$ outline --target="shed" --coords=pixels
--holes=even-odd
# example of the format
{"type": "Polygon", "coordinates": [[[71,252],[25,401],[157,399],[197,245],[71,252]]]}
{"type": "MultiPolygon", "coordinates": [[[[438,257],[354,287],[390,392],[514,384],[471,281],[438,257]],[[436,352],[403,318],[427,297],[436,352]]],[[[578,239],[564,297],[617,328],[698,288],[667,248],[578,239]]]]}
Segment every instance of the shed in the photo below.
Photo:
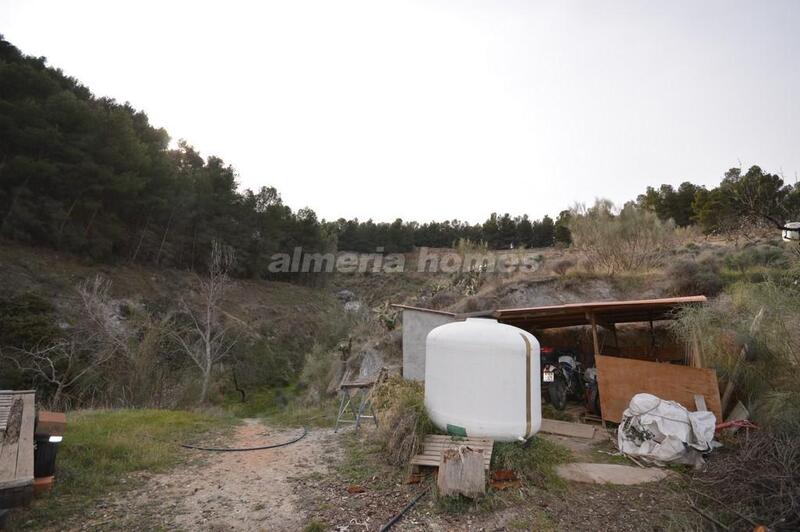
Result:
{"type": "Polygon", "coordinates": [[[598,379],[604,420],[618,421],[632,394],[646,392],[679,402],[694,409],[694,395],[704,395],[709,409],[719,416],[719,395],[714,370],[703,369],[700,354],[695,352],[686,353],[683,346],[674,346],[670,349],[643,349],[639,346],[621,345],[618,341],[618,325],[640,323],[648,324],[650,337],[655,338],[654,323],[674,319],[678,310],[688,305],[704,304],[707,300],[704,295],[642,300],[589,302],[557,305],[489,310],[465,314],[458,314],[403,305],[392,305],[403,311],[403,374],[406,379],[424,380],[425,350],[425,338],[430,330],[441,324],[470,317],[487,317],[534,333],[541,340],[557,334],[555,330],[578,327],[588,327],[591,335],[589,350],[598,370],[598,379]],[[688,361],[691,368],[673,364],[688,361]],[[602,341],[601,336],[612,339],[614,343],[602,341]],[[607,334],[599,335],[598,328],[605,330],[607,334]]]}
{"type": "Polygon", "coordinates": [[[456,321],[456,314],[451,312],[421,308],[407,305],[395,304],[391,306],[402,311],[402,331],[403,375],[404,379],[422,381],[425,375],[425,344],[428,333],[435,328],[450,322],[456,321]]]}
{"type": "MultiPolygon", "coordinates": [[[[495,310],[476,314],[495,318],[500,322],[515,326],[531,332],[559,328],[582,326],[591,326],[593,354],[597,356],[603,354],[598,334],[598,327],[602,327],[611,333],[615,341],[614,349],[620,349],[617,339],[617,324],[648,323],[652,327],[653,322],[673,319],[677,310],[687,305],[702,304],[707,300],[704,295],[693,296],[642,300],[592,302],[547,306],[495,310]]],[[[632,358],[648,358],[615,352],[610,354],[632,358]]]]}

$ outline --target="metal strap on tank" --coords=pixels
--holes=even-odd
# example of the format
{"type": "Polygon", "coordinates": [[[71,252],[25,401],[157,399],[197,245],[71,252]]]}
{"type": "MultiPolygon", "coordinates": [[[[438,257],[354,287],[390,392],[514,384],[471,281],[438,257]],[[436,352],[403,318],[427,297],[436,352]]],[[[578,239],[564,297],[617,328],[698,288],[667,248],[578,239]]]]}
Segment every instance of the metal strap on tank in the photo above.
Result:
{"type": "Polygon", "coordinates": [[[532,392],[531,387],[531,345],[529,340],[524,334],[520,333],[520,335],[525,343],[526,349],[526,427],[525,438],[527,438],[531,435],[532,423],[531,419],[532,415],[531,410],[531,396],[532,392]]]}

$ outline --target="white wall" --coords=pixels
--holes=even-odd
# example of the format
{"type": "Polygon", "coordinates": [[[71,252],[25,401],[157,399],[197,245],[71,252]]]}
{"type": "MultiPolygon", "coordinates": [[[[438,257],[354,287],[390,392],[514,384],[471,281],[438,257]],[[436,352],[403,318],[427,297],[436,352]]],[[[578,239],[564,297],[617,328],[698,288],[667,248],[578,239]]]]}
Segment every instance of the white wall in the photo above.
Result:
{"type": "Polygon", "coordinates": [[[416,310],[403,309],[402,316],[403,338],[403,375],[404,379],[423,381],[425,374],[425,348],[427,335],[433,329],[441,325],[455,321],[455,317],[450,315],[416,310]]]}

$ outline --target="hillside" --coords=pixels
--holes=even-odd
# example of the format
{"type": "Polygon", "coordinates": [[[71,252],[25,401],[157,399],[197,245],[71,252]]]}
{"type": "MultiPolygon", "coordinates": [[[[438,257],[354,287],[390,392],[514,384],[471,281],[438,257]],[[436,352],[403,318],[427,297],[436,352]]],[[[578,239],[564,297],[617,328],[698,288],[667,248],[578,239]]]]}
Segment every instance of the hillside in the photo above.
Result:
{"type": "MultiPolygon", "coordinates": [[[[137,266],[104,266],[63,253],[6,242],[0,248],[0,267],[3,273],[0,283],[6,310],[3,323],[20,323],[12,309],[26,309],[12,304],[18,298],[33,297],[45,304],[46,321],[61,331],[68,332],[78,326],[81,319],[81,299],[77,289],[80,285],[99,276],[109,282],[108,301],[112,316],[120,331],[134,331],[138,336],[142,321],[166,319],[177,310],[182,299],[195,305],[199,278],[194,273],[172,269],[137,266]]],[[[340,320],[342,304],[329,292],[295,284],[242,279],[232,283],[222,303],[224,320],[240,327],[240,347],[228,361],[227,370],[221,369],[220,385],[229,388],[231,362],[239,368],[241,384],[250,389],[295,381],[306,354],[316,343],[335,345],[348,326],[340,320]],[[255,374],[246,370],[250,364],[264,366],[255,374]]],[[[167,345],[162,345],[162,353],[153,354],[171,369],[164,379],[181,390],[161,406],[194,403],[191,366],[167,345]]],[[[10,328],[3,331],[6,352],[15,345],[9,341],[10,328]]],[[[15,377],[12,371],[3,374],[4,380],[15,377]]],[[[107,405],[122,399],[109,397],[107,405]]],[[[2,382],[5,388],[16,383],[2,382]]],[[[162,343],[168,340],[163,334],[162,343]]]]}

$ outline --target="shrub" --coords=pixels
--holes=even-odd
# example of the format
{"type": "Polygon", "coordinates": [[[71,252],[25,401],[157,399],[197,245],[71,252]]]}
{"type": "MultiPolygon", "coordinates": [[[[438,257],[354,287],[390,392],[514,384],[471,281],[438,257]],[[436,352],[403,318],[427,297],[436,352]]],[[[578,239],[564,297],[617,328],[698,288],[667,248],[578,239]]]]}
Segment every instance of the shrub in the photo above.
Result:
{"type": "Polygon", "coordinates": [[[744,273],[755,267],[763,267],[781,269],[789,267],[791,263],[791,258],[789,254],[783,247],[766,244],[747,247],[738,253],[731,254],[725,257],[725,265],[732,270],[744,273]]]}
{"type": "Polygon", "coordinates": [[[666,270],[666,275],[670,283],[668,291],[674,295],[678,296],[702,294],[708,296],[716,296],[721,292],[724,284],[719,271],[719,267],[716,260],[710,259],[697,261],[689,259],[683,259],[672,263],[666,270]]]}
{"type": "Polygon", "coordinates": [[[375,392],[375,405],[379,412],[380,424],[378,434],[383,443],[388,461],[395,465],[405,465],[419,449],[424,438],[428,434],[433,433],[435,429],[424,408],[424,391],[422,383],[406,380],[399,376],[394,376],[380,385],[375,392]]]}
{"type": "Polygon", "coordinates": [[[708,305],[683,309],[671,326],[678,339],[690,345],[695,341],[701,349],[704,366],[715,368],[720,376],[728,379],[739,358],[742,345],[748,346],[747,359],[741,364],[736,386],[737,396],[749,410],[754,421],[773,430],[786,430],[800,412],[800,407],[787,408],[800,396],[800,373],[796,370],[800,362],[800,330],[796,327],[800,320],[800,291],[768,281],[759,284],[739,283],[729,288],[727,294],[708,305]],[[751,323],[762,308],[764,315],[754,336],[750,332],[751,323]]]}
{"type": "Polygon", "coordinates": [[[488,251],[488,246],[486,242],[480,241],[474,241],[464,238],[459,238],[454,247],[457,253],[463,258],[469,254],[486,254],[488,251]]]}
{"type": "Polygon", "coordinates": [[[429,302],[430,308],[437,309],[441,309],[446,308],[456,303],[458,299],[456,295],[450,292],[446,291],[440,291],[435,294],[430,298],[429,302]]]}
{"type": "Polygon", "coordinates": [[[30,348],[43,342],[48,342],[60,334],[55,324],[56,318],[53,307],[48,301],[33,293],[26,293],[7,298],[0,299],[0,347],[9,347],[30,348]]]}
{"type": "Polygon", "coordinates": [[[509,469],[514,471],[523,479],[545,489],[552,487],[560,487],[564,482],[556,475],[555,466],[572,460],[572,454],[568,449],[558,444],[537,436],[532,438],[524,443],[513,442],[495,443],[492,461],[492,469],[509,469]]]}
{"type": "Polygon", "coordinates": [[[672,221],[662,222],[655,213],[637,207],[633,204],[627,204],[617,212],[613,204],[607,200],[598,200],[592,208],[578,206],[572,209],[569,224],[574,246],[584,252],[588,261],[596,268],[612,274],[617,272],[646,270],[661,265],[668,252],[674,247],[675,239],[674,223],[672,221]]]}
{"type": "Polygon", "coordinates": [[[564,259],[557,262],[553,267],[553,271],[560,276],[564,276],[568,271],[575,266],[575,261],[568,259],[564,259]]]}
{"type": "Polygon", "coordinates": [[[300,376],[300,382],[307,390],[306,399],[309,404],[320,403],[327,397],[331,397],[335,392],[334,387],[341,378],[344,367],[343,357],[347,356],[343,350],[329,350],[319,345],[315,345],[307,355],[303,369],[300,376]]]}
{"type": "Polygon", "coordinates": [[[3,356],[14,348],[30,349],[40,344],[47,344],[53,341],[59,336],[60,332],[56,326],[56,316],[52,305],[44,299],[32,293],[28,293],[0,299],[0,389],[23,389],[35,387],[35,382],[8,359],[3,356]]]}

